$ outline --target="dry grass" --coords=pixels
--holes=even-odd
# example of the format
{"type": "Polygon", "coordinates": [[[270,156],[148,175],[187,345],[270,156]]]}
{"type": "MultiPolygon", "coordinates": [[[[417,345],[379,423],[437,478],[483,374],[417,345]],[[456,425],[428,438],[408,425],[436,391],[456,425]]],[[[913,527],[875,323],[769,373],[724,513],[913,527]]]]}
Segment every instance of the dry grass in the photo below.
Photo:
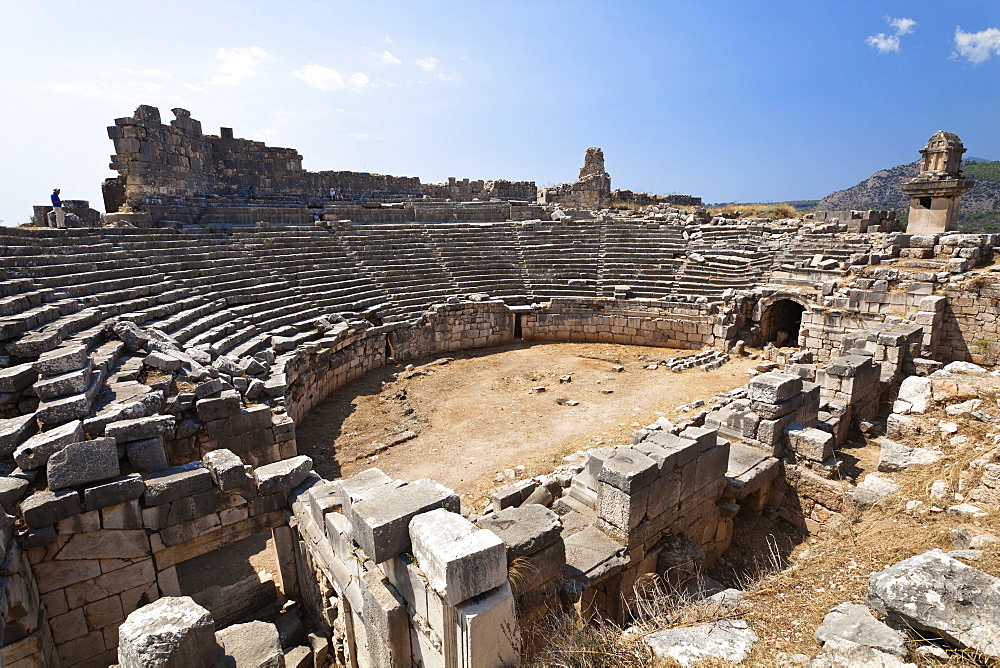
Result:
{"type": "Polygon", "coordinates": [[[709,213],[716,215],[722,214],[735,215],[740,218],[768,218],[777,219],[800,218],[802,214],[794,207],[786,203],[742,203],[740,204],[728,204],[721,206],[708,208],[709,213]]]}

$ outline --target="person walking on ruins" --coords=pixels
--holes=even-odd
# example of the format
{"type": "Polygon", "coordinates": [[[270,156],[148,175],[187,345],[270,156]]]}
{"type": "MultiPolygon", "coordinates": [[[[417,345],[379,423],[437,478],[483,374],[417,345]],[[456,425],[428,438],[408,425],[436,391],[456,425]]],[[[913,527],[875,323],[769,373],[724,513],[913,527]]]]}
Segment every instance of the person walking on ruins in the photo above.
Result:
{"type": "Polygon", "coordinates": [[[55,216],[55,226],[58,228],[65,228],[65,214],[60,197],[59,198],[60,188],[55,188],[50,198],[55,216]]]}

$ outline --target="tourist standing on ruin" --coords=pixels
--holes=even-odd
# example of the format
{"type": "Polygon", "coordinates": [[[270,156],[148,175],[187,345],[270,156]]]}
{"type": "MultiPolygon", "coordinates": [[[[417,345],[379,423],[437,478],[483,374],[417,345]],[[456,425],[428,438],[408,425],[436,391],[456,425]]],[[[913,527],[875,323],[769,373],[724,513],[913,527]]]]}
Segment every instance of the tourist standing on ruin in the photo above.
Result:
{"type": "Polygon", "coordinates": [[[65,228],[65,214],[62,206],[62,202],[59,196],[60,190],[59,188],[55,188],[50,198],[55,216],[55,224],[57,228],[65,228]]]}

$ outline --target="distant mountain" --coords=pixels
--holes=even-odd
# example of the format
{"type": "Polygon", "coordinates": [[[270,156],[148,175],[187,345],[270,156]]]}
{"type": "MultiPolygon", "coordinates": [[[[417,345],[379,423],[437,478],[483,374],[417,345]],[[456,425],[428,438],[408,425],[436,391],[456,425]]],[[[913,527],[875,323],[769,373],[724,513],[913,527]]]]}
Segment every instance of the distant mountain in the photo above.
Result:
{"type": "MultiPolygon", "coordinates": [[[[909,200],[900,189],[901,184],[919,173],[920,160],[914,162],[879,171],[852,187],[832,193],[821,199],[814,210],[883,209],[893,209],[903,214],[908,212],[909,200]]],[[[1000,161],[981,161],[971,159],[963,161],[963,175],[976,181],[972,190],[962,197],[960,220],[963,229],[1000,231],[1000,161]]]]}

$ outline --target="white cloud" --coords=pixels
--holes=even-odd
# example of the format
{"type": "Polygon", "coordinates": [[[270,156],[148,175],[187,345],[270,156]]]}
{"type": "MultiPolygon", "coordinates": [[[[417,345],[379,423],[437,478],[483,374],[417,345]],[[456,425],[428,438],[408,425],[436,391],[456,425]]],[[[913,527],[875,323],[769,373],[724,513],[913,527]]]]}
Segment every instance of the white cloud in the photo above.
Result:
{"type": "Polygon", "coordinates": [[[892,35],[887,35],[884,33],[879,33],[874,36],[870,36],[866,38],[866,43],[875,48],[882,54],[893,52],[898,52],[900,49],[900,41],[898,36],[892,35]]]}
{"type": "Polygon", "coordinates": [[[336,70],[316,64],[310,64],[305,66],[301,69],[293,72],[293,75],[301,79],[310,86],[322,90],[337,90],[345,88],[345,83],[342,75],[336,70]]]}
{"type": "Polygon", "coordinates": [[[955,51],[952,57],[962,57],[973,63],[983,63],[993,55],[1000,56],[1000,29],[993,27],[975,33],[963,31],[959,26],[955,32],[955,51]]]}
{"type": "Polygon", "coordinates": [[[392,45],[395,44],[393,40],[389,37],[387,35],[384,39],[384,41],[388,44],[392,45]]]}
{"type": "Polygon", "coordinates": [[[302,80],[310,86],[322,90],[341,90],[345,89],[356,90],[377,87],[379,83],[371,79],[367,74],[359,72],[346,77],[336,70],[317,64],[309,64],[293,72],[293,75],[302,80]]]}
{"type": "Polygon", "coordinates": [[[897,36],[905,35],[913,32],[914,28],[917,24],[913,19],[907,18],[896,18],[886,17],[886,20],[889,26],[893,28],[897,36]]]}
{"type": "Polygon", "coordinates": [[[437,58],[430,56],[416,60],[415,62],[419,67],[428,72],[435,72],[440,62],[437,58]]]}
{"type": "Polygon", "coordinates": [[[385,65],[398,65],[402,63],[402,60],[396,57],[389,51],[385,50],[380,54],[378,56],[380,64],[385,65]]]}
{"type": "Polygon", "coordinates": [[[355,73],[350,76],[347,81],[348,86],[353,89],[361,89],[365,88],[374,87],[378,85],[372,81],[365,73],[355,73]]]}
{"type": "Polygon", "coordinates": [[[219,73],[209,84],[230,86],[237,85],[245,79],[255,75],[260,64],[267,56],[266,52],[258,47],[254,46],[247,48],[236,47],[231,49],[219,48],[216,53],[216,58],[221,62],[218,67],[219,73]]]}
{"type": "Polygon", "coordinates": [[[881,54],[896,52],[900,52],[900,37],[913,32],[917,22],[910,18],[895,18],[887,16],[884,19],[887,25],[894,30],[892,34],[880,33],[866,38],[866,43],[876,49],[881,54]]]}

